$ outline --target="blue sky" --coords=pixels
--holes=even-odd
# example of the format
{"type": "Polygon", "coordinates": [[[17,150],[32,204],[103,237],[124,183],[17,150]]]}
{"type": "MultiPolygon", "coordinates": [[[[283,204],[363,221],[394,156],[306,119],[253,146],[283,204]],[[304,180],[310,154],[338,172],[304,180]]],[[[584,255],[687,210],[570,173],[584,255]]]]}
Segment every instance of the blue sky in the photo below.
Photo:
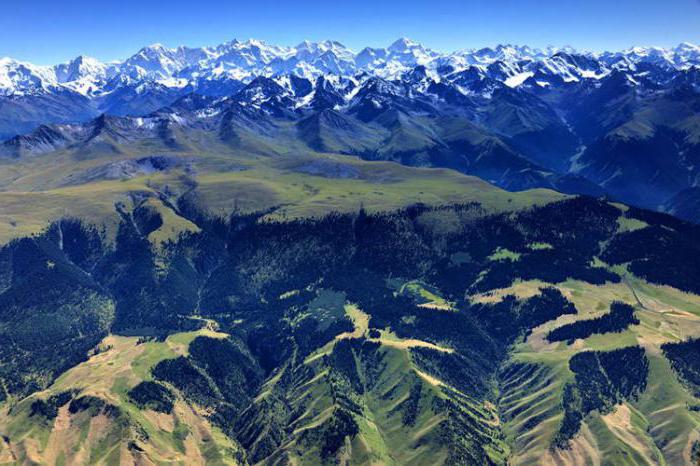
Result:
{"type": "Polygon", "coordinates": [[[293,2],[262,0],[235,1],[215,0],[162,1],[138,0],[97,1],[93,0],[3,0],[0,18],[0,55],[45,64],[65,61],[79,54],[86,54],[105,60],[125,58],[144,45],[159,42],[167,46],[188,45],[196,46],[217,44],[233,39],[257,38],[275,44],[294,45],[304,39],[317,40],[333,38],[359,50],[363,46],[384,46],[400,36],[409,37],[437,50],[449,50],[507,43],[529,44],[534,46],[567,45],[593,50],[626,48],[632,45],[653,45],[670,46],[685,41],[700,43],[700,0],[436,0],[426,1],[404,0],[300,0],[293,2]]]}

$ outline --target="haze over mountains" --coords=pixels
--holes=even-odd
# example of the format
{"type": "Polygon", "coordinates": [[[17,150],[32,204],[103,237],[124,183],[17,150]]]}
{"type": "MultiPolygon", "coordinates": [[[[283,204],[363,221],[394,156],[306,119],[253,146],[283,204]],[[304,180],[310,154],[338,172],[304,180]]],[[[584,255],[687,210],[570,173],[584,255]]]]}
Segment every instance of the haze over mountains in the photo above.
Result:
{"type": "Polygon", "coordinates": [[[106,63],[82,56],[68,63],[42,67],[7,59],[0,60],[0,138],[6,139],[0,154],[19,158],[85,142],[105,125],[116,125],[119,137],[132,140],[154,132],[178,144],[172,128],[197,128],[216,132],[229,143],[265,146],[264,139],[282,141],[311,151],[345,153],[371,160],[394,160],[408,165],[448,167],[479,176],[510,191],[543,186],[565,192],[607,196],[640,206],[684,212],[696,201],[700,169],[700,47],[686,43],[672,49],[638,47],[619,52],[585,53],[568,48],[539,50],[525,46],[500,45],[493,48],[440,53],[404,38],[385,48],[366,48],[357,53],[334,41],[304,42],[295,47],[280,47],[253,40],[203,48],[148,46],[122,62],[106,63]],[[96,118],[103,114],[123,119],[96,118]],[[40,126],[59,123],[71,126],[40,126]]]}

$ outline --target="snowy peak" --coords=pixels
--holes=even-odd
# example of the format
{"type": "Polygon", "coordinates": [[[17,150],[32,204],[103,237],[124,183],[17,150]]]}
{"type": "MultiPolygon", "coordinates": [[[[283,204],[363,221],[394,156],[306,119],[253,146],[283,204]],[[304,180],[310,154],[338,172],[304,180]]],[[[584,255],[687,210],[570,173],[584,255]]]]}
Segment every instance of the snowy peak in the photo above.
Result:
{"type": "Polygon", "coordinates": [[[167,78],[171,76],[186,64],[181,54],[176,50],[167,49],[160,44],[154,44],[143,48],[133,56],[129,58],[120,65],[120,71],[134,78],[148,77],[153,78],[167,78]]]}
{"type": "Polygon", "coordinates": [[[105,78],[107,73],[107,66],[103,64],[94,58],[81,55],[67,63],[61,64],[54,67],[56,78],[59,83],[63,83],[80,80],[86,78],[105,78]]]}
{"type": "Polygon", "coordinates": [[[401,38],[391,44],[387,50],[387,63],[397,62],[402,65],[407,66],[426,65],[434,58],[439,55],[418,43],[406,38],[401,38]]]}
{"type": "Polygon", "coordinates": [[[395,53],[404,53],[414,49],[423,49],[422,45],[407,38],[400,38],[391,44],[388,48],[389,51],[395,53]]]}
{"type": "Polygon", "coordinates": [[[354,52],[341,43],[336,41],[326,40],[327,41],[315,42],[305,41],[297,45],[294,49],[296,52],[296,57],[301,60],[305,59],[305,57],[317,57],[325,53],[330,53],[348,60],[352,60],[355,56],[354,52]]]}
{"type": "Polygon", "coordinates": [[[304,41],[293,47],[271,45],[259,40],[235,40],[211,47],[186,47],[168,48],[161,44],[153,44],[143,48],[124,61],[105,64],[91,57],[79,56],[70,62],[48,67],[37,66],[6,58],[0,60],[0,95],[22,95],[60,91],[74,92],[91,98],[104,97],[126,87],[136,89],[217,89],[216,93],[223,95],[228,87],[238,88],[238,82],[248,83],[260,76],[270,77],[292,75],[314,82],[320,76],[334,75],[352,77],[365,74],[389,80],[400,80],[419,65],[431,81],[475,67],[470,73],[483,75],[477,80],[469,78],[473,83],[487,78],[512,87],[535,83],[543,87],[592,79],[600,79],[615,70],[625,72],[632,81],[640,81],[639,76],[657,75],[667,81],[674,77],[662,75],[700,66],[700,46],[685,42],[674,48],[635,47],[622,51],[595,54],[579,52],[569,47],[541,49],[509,44],[444,53],[438,53],[409,38],[400,38],[385,48],[364,48],[357,53],[336,40],[304,41]]]}
{"type": "Polygon", "coordinates": [[[47,91],[51,86],[56,84],[56,79],[53,70],[49,67],[43,67],[17,61],[10,58],[0,58],[0,95],[10,95],[14,94],[21,95],[30,94],[47,91]]]}

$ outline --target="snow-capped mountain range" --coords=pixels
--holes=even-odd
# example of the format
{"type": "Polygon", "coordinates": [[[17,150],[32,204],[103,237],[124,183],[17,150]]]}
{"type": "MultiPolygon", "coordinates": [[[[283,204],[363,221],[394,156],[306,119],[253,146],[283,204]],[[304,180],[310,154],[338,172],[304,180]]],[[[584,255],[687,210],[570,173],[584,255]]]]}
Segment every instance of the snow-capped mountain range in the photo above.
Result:
{"type": "Polygon", "coordinates": [[[156,44],[144,48],[122,62],[102,63],[90,57],[80,56],[67,63],[51,66],[39,66],[6,58],[0,59],[0,95],[16,96],[56,92],[71,92],[90,98],[103,97],[125,87],[144,88],[156,86],[172,89],[211,87],[213,83],[238,82],[248,83],[258,76],[273,76],[292,75],[312,80],[323,75],[355,76],[362,73],[393,80],[417,66],[422,66],[438,80],[443,75],[467,70],[496,79],[512,87],[520,86],[530,77],[545,87],[552,76],[567,82],[599,78],[617,70],[643,74],[645,65],[652,65],[667,70],[683,70],[700,65],[700,46],[685,43],[674,48],[638,47],[618,52],[591,53],[577,51],[568,47],[540,49],[524,46],[500,45],[492,48],[468,49],[445,53],[437,52],[403,37],[386,48],[368,48],[355,52],[337,41],[303,42],[295,47],[272,46],[257,40],[233,41],[212,47],[193,48],[187,47],[169,48],[156,44]]]}
{"type": "Polygon", "coordinates": [[[257,40],[233,41],[213,47],[168,49],[159,44],[145,47],[124,61],[105,63],[82,55],[69,62],[52,66],[39,66],[6,58],[0,58],[0,140],[30,132],[42,124],[84,122],[103,114],[141,117],[168,106],[191,94],[210,100],[226,99],[269,108],[276,102],[286,109],[296,110],[348,106],[357,94],[367,94],[361,89],[380,87],[410,100],[420,97],[448,101],[459,106],[473,106],[463,99],[490,99],[494,93],[505,88],[542,96],[566,88],[569,94],[573,88],[589,85],[599,87],[608,81],[650,92],[683,83],[700,90],[700,46],[684,43],[672,49],[638,47],[618,52],[590,53],[577,51],[569,47],[540,49],[524,46],[500,45],[495,47],[440,53],[407,39],[399,39],[386,48],[367,48],[356,52],[335,41],[304,42],[294,47],[273,46],[257,40]],[[267,79],[262,89],[258,80],[267,79]]]}
{"type": "Polygon", "coordinates": [[[123,62],[105,64],[83,56],[61,66],[41,67],[5,59],[0,60],[0,150],[2,159],[31,157],[59,150],[121,152],[121,147],[147,141],[167,151],[186,152],[202,138],[211,144],[266,154],[278,146],[295,151],[329,152],[414,165],[453,168],[511,190],[543,187],[569,193],[611,196],[629,203],[656,208],[700,183],[700,47],[686,43],[672,49],[636,47],[622,52],[582,53],[569,48],[544,50],[509,45],[441,54],[404,38],[385,48],[353,51],[336,42],[302,43],[295,47],[270,46],[258,41],[232,42],[215,47],[167,49],[159,45],[147,47],[123,62]]]}

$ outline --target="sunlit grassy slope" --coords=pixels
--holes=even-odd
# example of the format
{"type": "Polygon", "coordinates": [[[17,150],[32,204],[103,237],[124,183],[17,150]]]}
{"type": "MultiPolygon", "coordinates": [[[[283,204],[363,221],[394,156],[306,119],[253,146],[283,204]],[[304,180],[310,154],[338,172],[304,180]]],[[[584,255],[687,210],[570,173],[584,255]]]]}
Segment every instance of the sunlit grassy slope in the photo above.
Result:
{"type": "Polygon", "coordinates": [[[352,417],[358,428],[358,433],[345,447],[344,458],[352,465],[409,465],[442,464],[448,459],[452,446],[447,439],[451,413],[438,410],[436,406],[450,399],[454,401],[455,415],[465,416],[484,438],[476,448],[483,448],[492,462],[502,463],[510,451],[499,431],[499,421],[493,405],[474,401],[468,393],[462,393],[439,378],[429,374],[416,365],[411,349],[420,348],[443,353],[453,353],[452,349],[420,340],[400,338],[387,330],[371,336],[367,327],[370,315],[348,302],[345,311],[354,324],[354,330],[342,333],[306,358],[300,368],[285,367],[266,384],[253,409],[260,409],[256,422],[266,424],[265,409],[270,398],[283,399],[296,414],[289,427],[292,431],[290,438],[265,464],[273,464],[285,457],[294,465],[335,464],[321,453],[319,438],[326,435],[338,412],[351,406],[352,417]],[[339,378],[337,361],[348,349],[353,361],[349,381],[356,377],[362,389],[343,395],[348,379],[339,378]],[[294,378],[293,386],[280,386],[280,379],[294,378]]]}
{"type": "MultiPolygon", "coordinates": [[[[700,334],[700,297],[665,286],[656,286],[629,275],[624,282],[614,284],[596,285],[572,280],[555,285],[577,308],[580,314],[562,316],[535,329],[527,339],[515,347],[510,363],[533,363],[535,368],[525,366],[505,380],[501,405],[507,432],[514,450],[513,462],[517,464],[592,464],[597,464],[602,461],[606,464],[685,464],[694,442],[698,440],[699,414],[687,408],[697,401],[681,383],[662,354],[660,347],[663,343],[680,341],[700,334]],[[550,445],[562,419],[561,396],[564,384],[574,376],[568,369],[568,360],[578,352],[588,350],[606,351],[638,344],[643,347],[650,362],[649,385],[637,400],[618,406],[613,413],[602,415],[595,413],[588,418],[568,450],[551,450],[550,445]],[[587,319],[607,313],[609,304],[615,300],[634,305],[640,323],[621,333],[596,334],[572,343],[547,341],[544,336],[552,329],[573,321],[587,319]]],[[[511,287],[472,297],[474,301],[495,302],[510,294],[523,298],[538,294],[541,286],[552,285],[537,281],[515,282],[511,287]]]]}
{"type": "MultiPolygon", "coordinates": [[[[351,415],[359,431],[344,449],[349,464],[414,465],[445,462],[452,446],[443,438],[448,430],[449,414],[435,409],[437,404],[453,400],[455,410],[468,419],[488,442],[481,445],[493,461],[502,463],[510,451],[499,431],[499,422],[493,404],[478,402],[436,377],[421,370],[413,360],[412,348],[451,353],[452,349],[420,340],[399,338],[386,330],[378,336],[369,335],[367,326],[370,316],[355,306],[341,301],[341,308],[354,324],[354,329],[337,335],[295,367],[288,366],[271,375],[254,402],[251,411],[259,410],[258,416],[250,420],[246,428],[263,435],[276,414],[265,410],[271,405],[269,399],[283,398],[294,415],[287,427],[290,438],[263,464],[272,464],[285,457],[294,464],[333,464],[321,450],[337,413],[351,404],[355,407],[351,415]],[[348,388],[334,360],[348,347],[356,359],[355,374],[363,387],[359,392],[348,391],[346,399],[337,392],[348,388]],[[280,385],[282,379],[293,380],[292,386],[280,385]],[[380,363],[381,370],[376,372],[375,363],[380,363]]],[[[163,341],[111,335],[102,341],[99,352],[62,375],[50,387],[0,411],[0,430],[13,441],[0,445],[0,463],[83,464],[238,464],[240,446],[211,424],[206,408],[187,402],[182,393],[177,397],[171,414],[138,407],[129,396],[129,391],[143,380],[152,380],[151,370],[161,361],[187,355],[189,345],[196,337],[227,338],[226,334],[210,330],[172,334],[163,341]],[[60,404],[54,418],[48,419],[35,412],[34,403],[69,392],[74,400],[89,396],[107,403],[111,410],[91,408],[79,411],[72,410],[73,402],[60,404]]]]}
{"type": "Polygon", "coordinates": [[[0,449],[0,464],[152,464],[156,463],[177,464],[238,464],[236,459],[239,447],[206,419],[200,409],[181,400],[176,400],[171,413],[142,409],[129,398],[128,391],[142,381],[151,379],[151,368],[160,361],[186,354],[189,343],[197,336],[224,338],[226,334],[205,330],[195,332],[175,334],[162,341],[140,341],[138,337],[109,336],[101,343],[99,352],[62,375],[50,388],[23,400],[15,405],[4,405],[0,414],[0,430],[13,439],[12,443],[4,443],[0,449]],[[45,418],[35,412],[34,403],[70,391],[74,399],[90,399],[92,406],[87,409],[75,410],[70,402],[59,406],[55,418],[45,418]],[[100,408],[101,403],[105,403],[108,409],[100,408]]]}
{"type": "Polygon", "coordinates": [[[202,135],[202,139],[175,150],[149,140],[112,147],[108,150],[91,147],[77,148],[16,160],[0,161],[0,242],[41,231],[52,220],[66,216],[79,217],[104,227],[107,236],[113,235],[117,222],[115,203],[129,205],[135,197],[149,195],[165,197],[174,203],[184,194],[202,209],[216,215],[226,216],[234,210],[244,211],[273,209],[270,216],[278,219],[303,216],[319,216],[332,211],[353,211],[362,205],[368,210],[388,210],[419,202],[430,204],[478,201],[488,210],[501,211],[559,199],[562,195],[546,190],[536,190],[520,193],[505,192],[479,179],[444,169],[411,168],[388,162],[367,162],[348,156],[314,153],[282,147],[268,148],[265,157],[252,150],[234,149],[202,135]],[[148,170],[122,173],[123,164],[150,156],[164,156],[174,161],[172,168],[160,171],[148,170]]]}

